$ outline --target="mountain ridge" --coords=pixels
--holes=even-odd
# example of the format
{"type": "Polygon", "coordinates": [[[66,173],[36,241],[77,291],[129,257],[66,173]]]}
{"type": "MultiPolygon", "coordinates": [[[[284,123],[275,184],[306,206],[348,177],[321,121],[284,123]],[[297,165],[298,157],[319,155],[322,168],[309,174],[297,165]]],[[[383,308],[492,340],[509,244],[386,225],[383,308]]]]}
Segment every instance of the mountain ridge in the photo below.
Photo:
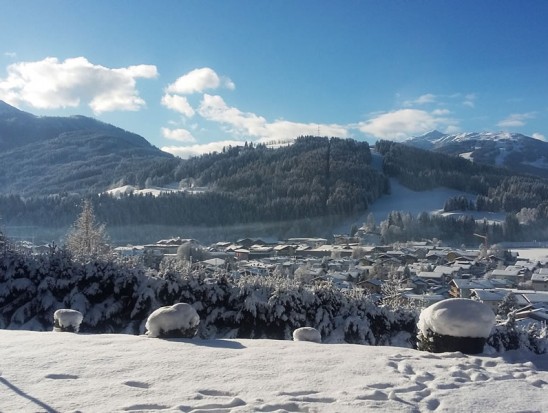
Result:
{"type": "Polygon", "coordinates": [[[403,143],[420,148],[461,157],[480,163],[503,167],[520,173],[536,175],[548,179],[548,143],[519,133],[501,132],[471,132],[455,134],[447,134],[434,130],[423,135],[411,138],[403,143]]]}
{"type": "Polygon", "coordinates": [[[41,117],[20,110],[0,100],[0,193],[18,193],[30,195],[46,195],[67,191],[83,193],[89,191],[103,191],[123,177],[122,169],[134,170],[165,159],[173,159],[172,155],[164,152],[150,144],[144,137],[89,117],[79,115],[67,117],[41,117]]]}

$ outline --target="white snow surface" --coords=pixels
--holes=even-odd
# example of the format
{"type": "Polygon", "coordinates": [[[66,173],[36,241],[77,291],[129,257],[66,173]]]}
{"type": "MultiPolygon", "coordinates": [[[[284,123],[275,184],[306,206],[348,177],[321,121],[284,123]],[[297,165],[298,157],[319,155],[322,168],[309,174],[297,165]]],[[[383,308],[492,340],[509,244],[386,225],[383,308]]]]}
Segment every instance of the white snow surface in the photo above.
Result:
{"type": "Polygon", "coordinates": [[[309,412],[332,413],[379,411],[384,412],[548,412],[548,357],[535,355],[524,351],[514,351],[496,355],[485,354],[470,356],[458,352],[435,354],[404,348],[269,340],[211,340],[189,339],[151,340],[144,336],[102,334],[92,335],[0,330],[0,411],[5,412],[206,412],[210,413],[265,412],[309,412]]]}
{"type": "Polygon", "coordinates": [[[81,323],[83,319],[82,313],[76,310],[68,309],[59,309],[54,312],[54,320],[57,320],[58,324],[62,327],[66,328],[71,327],[78,331],[81,323]]]}
{"type": "Polygon", "coordinates": [[[426,337],[428,329],[438,334],[456,337],[489,337],[491,331],[495,324],[495,315],[489,306],[481,302],[468,299],[456,298],[444,300],[433,304],[422,311],[419,318],[418,327],[421,333],[426,337]]]}
{"type": "Polygon", "coordinates": [[[161,335],[162,331],[165,332],[182,329],[187,330],[198,326],[200,321],[199,316],[194,308],[190,304],[184,303],[176,303],[176,304],[159,308],[150,314],[146,322],[145,327],[147,329],[149,337],[157,337],[161,335]]]}
{"type": "Polygon", "coordinates": [[[307,341],[312,342],[321,343],[321,333],[316,329],[312,327],[303,327],[296,329],[293,333],[293,341],[307,341]]]}

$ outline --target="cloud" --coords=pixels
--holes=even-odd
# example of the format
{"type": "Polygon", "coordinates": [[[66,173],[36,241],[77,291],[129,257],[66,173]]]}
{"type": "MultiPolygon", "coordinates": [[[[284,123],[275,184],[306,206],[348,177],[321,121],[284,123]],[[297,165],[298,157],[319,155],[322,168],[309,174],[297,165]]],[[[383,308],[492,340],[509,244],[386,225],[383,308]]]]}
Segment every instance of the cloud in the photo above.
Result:
{"type": "Polygon", "coordinates": [[[477,97],[476,94],[467,94],[465,97],[464,101],[461,103],[465,106],[469,106],[467,107],[474,108],[475,106],[475,101],[477,97]]]}
{"type": "Polygon", "coordinates": [[[4,52],[4,56],[10,58],[16,58],[17,55],[16,52],[8,51],[6,52],[4,52]]]}
{"type": "Polygon", "coordinates": [[[435,129],[453,129],[457,127],[457,121],[445,116],[450,113],[445,110],[436,110],[431,112],[415,109],[403,109],[381,114],[358,125],[359,130],[376,138],[395,140],[404,140],[410,137],[425,133],[435,129]]]}
{"type": "Polygon", "coordinates": [[[8,76],[0,80],[0,98],[16,106],[24,104],[40,109],[52,109],[68,107],[77,107],[82,103],[86,104],[97,114],[104,112],[120,110],[127,111],[136,111],[145,106],[145,101],[140,97],[136,88],[136,78],[154,78],[158,76],[156,66],[150,65],[139,65],[113,69],[91,63],[84,57],[71,58],[61,61],[53,57],[48,57],[43,60],[32,62],[20,62],[9,65],[7,69],[8,76]]]}
{"type": "Polygon", "coordinates": [[[408,100],[403,103],[404,106],[407,107],[418,105],[423,105],[433,103],[435,103],[437,99],[436,95],[429,93],[428,94],[424,94],[413,100],[408,100]]]}
{"type": "Polygon", "coordinates": [[[187,94],[200,93],[206,90],[216,89],[222,86],[228,89],[232,90],[236,89],[234,83],[227,77],[222,78],[211,68],[206,67],[204,68],[195,69],[180,77],[166,88],[167,93],[187,94]]]}
{"type": "Polygon", "coordinates": [[[516,114],[512,114],[505,119],[496,124],[497,126],[505,128],[521,127],[526,124],[526,120],[535,118],[536,114],[535,112],[528,112],[530,113],[516,114]]]}
{"type": "Polygon", "coordinates": [[[448,109],[437,109],[433,111],[432,110],[432,115],[437,116],[443,116],[447,115],[451,113],[448,109]]]}
{"type": "Polygon", "coordinates": [[[273,122],[268,122],[264,117],[248,112],[243,112],[236,108],[228,106],[221,96],[204,94],[203,98],[198,109],[198,113],[207,120],[219,123],[224,126],[227,131],[236,135],[253,137],[262,141],[266,141],[276,139],[292,139],[302,135],[318,135],[318,129],[321,135],[343,137],[348,137],[348,127],[335,124],[301,123],[282,120],[277,120],[273,122]]]}
{"type": "Polygon", "coordinates": [[[165,94],[162,98],[161,103],[166,107],[177,112],[182,114],[187,117],[191,117],[194,116],[195,112],[188,101],[186,97],[177,95],[165,94]]]}
{"type": "Polygon", "coordinates": [[[186,142],[191,143],[196,142],[196,138],[192,135],[190,131],[180,128],[173,129],[162,127],[161,129],[162,135],[164,138],[181,142],[186,142]]]}
{"type": "Polygon", "coordinates": [[[203,144],[199,144],[184,146],[165,146],[161,148],[161,150],[167,152],[185,159],[194,156],[198,156],[205,153],[218,152],[222,151],[223,147],[233,146],[242,146],[246,143],[244,141],[232,140],[223,140],[225,141],[220,141],[203,144]]]}
{"type": "Polygon", "coordinates": [[[546,141],[546,137],[543,135],[539,133],[533,133],[532,136],[535,140],[536,139],[543,141],[546,141]]]}

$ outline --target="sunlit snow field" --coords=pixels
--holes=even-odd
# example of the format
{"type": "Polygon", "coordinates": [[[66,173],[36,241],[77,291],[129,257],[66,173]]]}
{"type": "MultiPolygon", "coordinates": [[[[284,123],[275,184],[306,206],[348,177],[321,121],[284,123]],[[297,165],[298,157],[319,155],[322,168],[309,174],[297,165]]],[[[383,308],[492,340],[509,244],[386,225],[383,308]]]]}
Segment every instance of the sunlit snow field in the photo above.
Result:
{"type": "Polygon", "coordinates": [[[161,412],[364,412],[368,411],[393,412],[544,412],[548,411],[548,357],[513,351],[504,354],[468,356],[460,353],[433,354],[404,348],[266,340],[165,340],[125,335],[80,335],[69,333],[14,331],[0,330],[0,411],[5,412],[161,412]]]}

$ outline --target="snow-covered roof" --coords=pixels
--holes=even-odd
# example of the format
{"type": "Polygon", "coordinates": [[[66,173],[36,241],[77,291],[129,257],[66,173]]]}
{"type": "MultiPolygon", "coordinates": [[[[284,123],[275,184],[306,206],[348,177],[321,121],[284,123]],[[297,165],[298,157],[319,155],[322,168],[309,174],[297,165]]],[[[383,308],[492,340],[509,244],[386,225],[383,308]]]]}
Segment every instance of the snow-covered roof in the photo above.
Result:
{"type": "Polygon", "coordinates": [[[439,265],[435,267],[433,272],[439,272],[445,275],[450,275],[459,270],[459,268],[448,266],[439,265]]]}
{"type": "Polygon", "coordinates": [[[443,272],[431,271],[422,271],[418,273],[417,276],[421,278],[436,279],[440,279],[445,275],[443,272]]]}
{"type": "Polygon", "coordinates": [[[548,282],[548,274],[534,273],[531,277],[531,281],[536,282],[548,282]]]}
{"type": "Polygon", "coordinates": [[[203,264],[217,267],[224,266],[225,264],[225,260],[218,258],[213,258],[211,259],[210,259],[202,261],[203,264]]]}
{"type": "Polygon", "coordinates": [[[496,269],[492,270],[491,275],[493,277],[518,277],[523,274],[520,274],[520,269],[510,269],[512,270],[504,269],[496,269]]]}
{"type": "Polygon", "coordinates": [[[498,289],[473,289],[473,294],[480,300],[484,302],[502,301],[509,291],[498,289]]]}

